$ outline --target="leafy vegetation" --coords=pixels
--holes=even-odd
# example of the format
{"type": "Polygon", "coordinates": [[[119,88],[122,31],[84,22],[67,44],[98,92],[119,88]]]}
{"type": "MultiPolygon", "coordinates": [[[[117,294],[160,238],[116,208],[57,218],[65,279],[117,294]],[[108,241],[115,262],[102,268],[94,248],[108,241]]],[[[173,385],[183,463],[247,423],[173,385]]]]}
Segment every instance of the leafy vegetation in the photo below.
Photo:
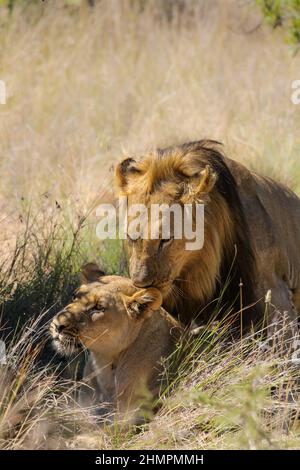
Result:
{"type": "Polygon", "coordinates": [[[262,11],[265,17],[268,22],[273,28],[282,27],[287,31],[287,35],[288,41],[294,44],[300,44],[300,0],[256,0],[262,11]]]}

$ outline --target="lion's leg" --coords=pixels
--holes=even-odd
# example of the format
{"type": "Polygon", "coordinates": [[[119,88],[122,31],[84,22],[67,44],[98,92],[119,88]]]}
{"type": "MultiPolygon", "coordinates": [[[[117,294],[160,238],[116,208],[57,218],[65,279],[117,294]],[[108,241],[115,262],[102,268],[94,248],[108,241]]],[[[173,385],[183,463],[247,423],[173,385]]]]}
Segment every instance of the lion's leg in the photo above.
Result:
{"type": "Polygon", "coordinates": [[[277,351],[285,353],[293,349],[295,340],[297,339],[298,331],[298,312],[295,306],[292,292],[284,281],[278,279],[274,287],[270,289],[271,293],[270,299],[267,300],[266,304],[266,308],[268,337],[271,339],[275,346],[277,351]]]}
{"type": "Polygon", "coordinates": [[[277,397],[279,401],[288,401],[291,406],[284,419],[284,427],[288,429],[295,419],[295,411],[293,407],[299,399],[299,388],[300,382],[297,378],[299,375],[299,363],[297,350],[299,350],[298,311],[295,304],[295,299],[293,293],[284,281],[279,280],[275,288],[271,289],[271,295],[269,301],[267,301],[266,306],[268,317],[267,327],[268,331],[267,352],[271,353],[271,358],[278,357],[278,374],[282,374],[284,378],[291,377],[282,386],[273,388],[272,394],[277,397]]]}
{"type": "Polygon", "coordinates": [[[300,308],[300,288],[296,288],[298,289],[293,289],[292,296],[293,304],[294,304],[299,316],[300,308]]]}

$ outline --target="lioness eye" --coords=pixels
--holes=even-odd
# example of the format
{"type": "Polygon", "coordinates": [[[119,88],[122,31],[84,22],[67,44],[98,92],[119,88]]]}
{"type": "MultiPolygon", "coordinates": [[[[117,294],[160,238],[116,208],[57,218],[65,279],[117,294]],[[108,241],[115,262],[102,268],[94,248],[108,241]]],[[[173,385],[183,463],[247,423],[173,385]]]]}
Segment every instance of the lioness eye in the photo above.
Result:
{"type": "Polygon", "coordinates": [[[103,305],[96,305],[94,306],[89,308],[88,310],[88,314],[91,316],[93,316],[95,314],[99,314],[101,313],[103,315],[106,309],[103,305]]]}
{"type": "Polygon", "coordinates": [[[94,307],[90,309],[89,314],[90,317],[92,321],[95,321],[100,319],[100,318],[104,317],[106,308],[102,305],[95,305],[94,307]]]}
{"type": "Polygon", "coordinates": [[[91,319],[93,322],[98,320],[104,317],[104,311],[102,310],[95,310],[91,312],[91,319]]]}
{"type": "Polygon", "coordinates": [[[98,313],[99,312],[103,312],[107,309],[102,305],[97,305],[96,309],[98,313]]]}

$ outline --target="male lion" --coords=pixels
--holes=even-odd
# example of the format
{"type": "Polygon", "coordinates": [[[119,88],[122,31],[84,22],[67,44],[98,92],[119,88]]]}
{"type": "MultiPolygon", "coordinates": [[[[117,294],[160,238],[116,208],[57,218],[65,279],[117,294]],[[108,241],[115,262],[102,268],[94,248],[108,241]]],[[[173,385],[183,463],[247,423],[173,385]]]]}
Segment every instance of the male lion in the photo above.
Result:
{"type": "Polygon", "coordinates": [[[163,307],[186,323],[197,317],[198,321],[206,323],[216,310],[221,314],[231,311],[230,319],[239,318],[246,329],[263,317],[265,309],[264,300],[266,293],[271,289],[271,301],[268,305],[269,313],[268,324],[278,327],[283,317],[287,317],[290,322],[289,336],[295,332],[294,328],[300,305],[300,258],[298,252],[300,245],[300,200],[294,193],[279,183],[250,171],[240,163],[234,161],[221,154],[218,142],[208,140],[188,143],[158,150],[139,159],[127,158],[116,167],[116,180],[119,194],[127,196],[129,205],[143,203],[149,208],[151,204],[196,203],[205,203],[204,247],[200,250],[190,251],[185,249],[186,239],[174,239],[173,234],[167,239],[127,239],[130,257],[130,275],[135,286],[147,288],[151,286],[161,290],[163,297],[163,307]]]}
{"type": "Polygon", "coordinates": [[[74,300],[55,316],[50,326],[50,331],[56,348],[60,353],[68,355],[77,351],[83,347],[91,352],[85,367],[83,380],[89,385],[82,387],[79,399],[82,406],[94,406],[106,404],[102,411],[116,413],[118,420],[137,424],[143,420],[143,410],[147,405],[149,413],[149,403],[159,392],[163,367],[161,360],[169,356],[175,348],[182,331],[181,325],[161,307],[162,298],[160,291],[154,288],[144,289],[135,288],[130,279],[117,276],[102,276],[97,278],[97,270],[93,264],[88,264],[85,269],[84,274],[86,283],[77,290],[74,300]]]}

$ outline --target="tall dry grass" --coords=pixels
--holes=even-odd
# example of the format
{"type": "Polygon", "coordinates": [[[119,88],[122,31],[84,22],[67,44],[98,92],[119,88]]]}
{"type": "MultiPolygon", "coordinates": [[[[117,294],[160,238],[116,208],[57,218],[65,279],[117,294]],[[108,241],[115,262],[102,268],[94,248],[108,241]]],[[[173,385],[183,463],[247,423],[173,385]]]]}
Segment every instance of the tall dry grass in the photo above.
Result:
{"type": "Polygon", "coordinates": [[[167,368],[165,373],[169,383],[159,399],[159,410],[149,423],[139,427],[138,432],[133,428],[125,430],[116,425],[96,422],[92,417],[94,410],[80,409],[76,402],[76,391],[80,384],[70,380],[58,380],[53,363],[46,369],[38,366],[35,362],[38,350],[32,347],[32,331],[41,344],[45,341],[45,332],[37,327],[37,321],[31,321],[24,332],[7,352],[7,365],[0,367],[0,450],[37,449],[245,449],[298,449],[300,435],[299,418],[300,408],[296,393],[299,365],[290,363],[287,357],[276,355],[272,348],[268,350],[254,337],[245,338],[234,344],[228,343],[226,327],[218,325],[203,330],[198,337],[190,341],[188,352],[183,356],[180,344],[174,355],[182,357],[179,376],[171,376],[167,368]]]}
{"type": "Polygon", "coordinates": [[[71,11],[63,7],[63,2],[51,1],[39,16],[16,10],[9,21],[4,10],[0,10],[1,27],[0,76],[7,83],[8,103],[0,108],[1,175],[0,194],[5,201],[4,214],[22,197],[39,196],[45,192],[67,199],[84,208],[104,187],[109,189],[111,178],[108,172],[112,163],[124,153],[143,151],[149,147],[204,137],[219,139],[226,144],[226,150],[235,157],[257,168],[275,175],[297,187],[300,114],[299,108],[291,103],[291,82],[299,77],[300,55],[294,56],[280,33],[261,26],[253,34],[249,33],[261,20],[255,4],[233,0],[189,1],[186,14],[170,22],[160,13],[162,1],[148,0],[142,13],[138,7],[139,1],[119,0],[103,0],[92,10],[84,6],[71,11]]]}
{"type": "Polygon", "coordinates": [[[238,351],[233,348],[221,352],[217,342],[195,363],[193,368],[163,401],[163,407],[152,423],[139,434],[125,436],[113,429],[101,430],[83,426],[75,410],[70,413],[68,397],[73,393],[74,383],[70,382],[61,392],[54,376],[39,367],[39,354],[33,362],[32,346],[46,342],[46,327],[26,329],[23,325],[43,315],[45,320],[66,302],[77,282],[80,263],[89,260],[100,260],[109,272],[126,272],[119,243],[102,244],[96,239],[94,208],[98,200],[112,200],[112,165],[124,154],[142,152],[152,147],[206,137],[223,141],[228,154],[254,168],[282,180],[300,193],[300,165],[298,161],[300,146],[300,108],[291,103],[291,82],[300,78],[300,55],[294,55],[281,34],[264,26],[253,2],[233,0],[188,0],[182,13],[175,9],[170,17],[163,0],[102,0],[91,10],[84,1],[80,7],[66,8],[62,1],[54,0],[39,8],[15,8],[11,17],[5,8],[0,8],[0,79],[5,81],[8,94],[6,105],[0,105],[0,272],[1,332],[11,336],[22,325],[21,338],[17,333],[9,349],[9,362],[1,384],[10,400],[0,399],[0,444],[2,448],[54,447],[131,448],[136,447],[227,448],[297,447],[299,440],[297,421],[298,405],[290,402],[284,393],[272,395],[271,390],[287,390],[294,371],[274,361],[273,355],[261,357],[257,344],[246,344],[238,351]],[[55,424],[60,439],[52,439],[52,426],[45,425],[45,420],[55,424]],[[8,378],[15,365],[20,373],[8,378]],[[7,416],[14,423],[7,429],[7,416]]]}

